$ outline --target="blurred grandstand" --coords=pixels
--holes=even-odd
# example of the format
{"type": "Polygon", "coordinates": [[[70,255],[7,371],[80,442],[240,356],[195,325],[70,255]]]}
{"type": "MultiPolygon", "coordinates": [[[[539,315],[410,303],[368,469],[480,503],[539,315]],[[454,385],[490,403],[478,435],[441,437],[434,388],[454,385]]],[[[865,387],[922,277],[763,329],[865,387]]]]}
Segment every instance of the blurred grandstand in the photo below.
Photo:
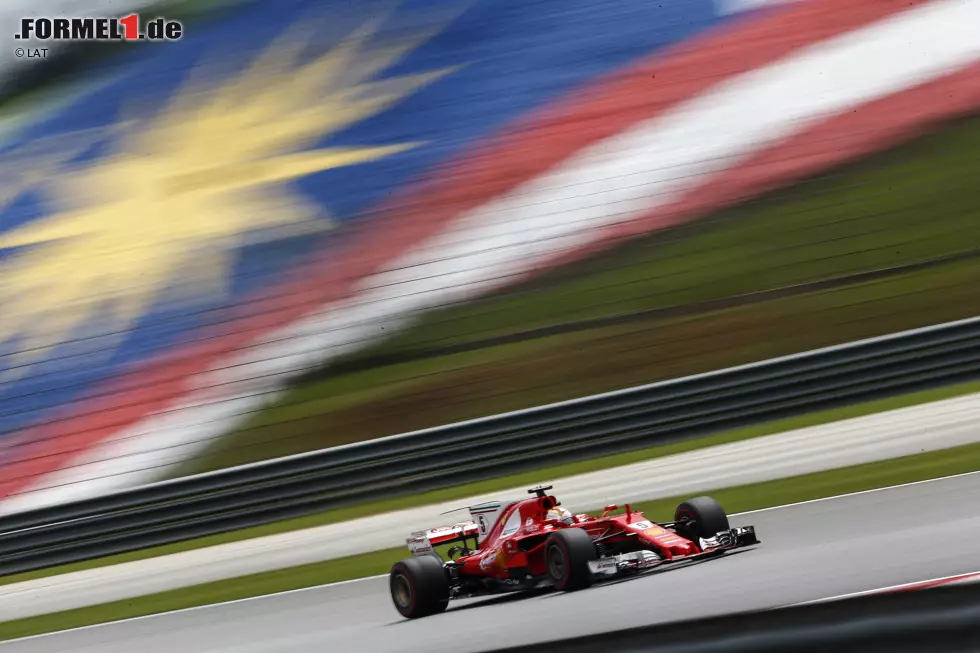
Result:
{"type": "Polygon", "coordinates": [[[67,102],[54,96],[46,114],[31,106],[30,125],[11,132],[3,146],[0,227],[0,496],[18,508],[80,497],[172,475],[212,469],[678,376],[975,314],[980,296],[975,171],[980,169],[980,40],[974,35],[978,5],[949,0],[749,2],[619,0],[578,5],[528,0],[361,2],[254,0],[208,15],[177,44],[140,44],[70,71],[67,81],[98,84],[67,102]],[[824,75],[831,63],[849,75],[824,75]]]}

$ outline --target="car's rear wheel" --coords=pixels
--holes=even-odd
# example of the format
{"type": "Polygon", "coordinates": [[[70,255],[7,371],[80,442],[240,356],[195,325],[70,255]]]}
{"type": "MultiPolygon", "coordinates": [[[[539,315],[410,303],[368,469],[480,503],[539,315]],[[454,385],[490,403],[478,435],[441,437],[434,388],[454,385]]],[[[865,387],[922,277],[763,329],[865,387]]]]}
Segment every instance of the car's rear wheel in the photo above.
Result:
{"type": "Polygon", "coordinates": [[[675,511],[674,521],[689,520],[686,526],[679,525],[676,529],[679,535],[696,542],[701,538],[708,538],[713,537],[719,532],[729,530],[730,526],[726,512],[713,497],[703,496],[688,500],[680,504],[675,511]]]}
{"type": "Polygon", "coordinates": [[[399,613],[406,618],[419,618],[444,611],[448,606],[450,590],[449,578],[441,561],[431,555],[404,559],[392,566],[389,576],[389,586],[392,600],[399,613]]]}
{"type": "Polygon", "coordinates": [[[587,588],[593,584],[593,577],[588,563],[598,557],[594,543],[588,533],[578,528],[572,528],[557,531],[548,538],[545,545],[545,557],[548,575],[553,587],[561,591],[572,591],[587,588]]]}

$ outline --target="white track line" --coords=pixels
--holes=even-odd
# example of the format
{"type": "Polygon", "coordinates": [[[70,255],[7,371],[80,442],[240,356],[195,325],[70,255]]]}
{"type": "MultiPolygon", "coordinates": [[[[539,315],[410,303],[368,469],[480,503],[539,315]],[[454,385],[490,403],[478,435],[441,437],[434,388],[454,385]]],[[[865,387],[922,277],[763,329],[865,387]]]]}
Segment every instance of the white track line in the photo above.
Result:
{"type": "Polygon", "coordinates": [[[194,612],[201,610],[238,604],[277,597],[357,583],[387,577],[387,573],[359,578],[288,590],[230,600],[139,616],[71,628],[2,641],[0,647],[9,643],[26,641],[60,634],[90,630],[112,625],[141,621],[170,615],[194,612]]]}
{"type": "Polygon", "coordinates": [[[935,478],[898,484],[826,497],[773,506],[740,513],[733,513],[729,516],[737,516],[761,513],[764,512],[784,509],[803,505],[835,500],[844,498],[913,486],[980,474],[980,469],[975,471],[967,472],[935,478]]]}

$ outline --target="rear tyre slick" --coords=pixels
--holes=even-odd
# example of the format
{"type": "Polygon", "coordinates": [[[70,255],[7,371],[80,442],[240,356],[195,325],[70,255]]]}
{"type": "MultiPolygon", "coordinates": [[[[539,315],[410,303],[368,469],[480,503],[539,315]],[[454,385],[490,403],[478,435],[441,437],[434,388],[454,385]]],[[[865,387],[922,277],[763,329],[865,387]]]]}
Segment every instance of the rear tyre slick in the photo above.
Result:
{"type": "Polygon", "coordinates": [[[440,560],[432,556],[406,558],[392,566],[389,576],[389,587],[393,603],[401,616],[412,619],[423,617],[443,612],[448,606],[450,590],[449,578],[440,560]]]}
{"type": "Polygon", "coordinates": [[[701,538],[707,538],[714,537],[718,532],[730,530],[729,522],[726,512],[713,497],[703,496],[688,500],[680,504],[675,511],[674,521],[679,521],[686,518],[694,521],[690,526],[678,526],[677,531],[679,535],[696,542],[701,538]]]}
{"type": "Polygon", "coordinates": [[[588,562],[598,559],[597,551],[589,534],[583,530],[575,528],[556,531],[547,539],[545,547],[545,557],[548,576],[554,588],[560,591],[573,591],[590,587],[594,581],[588,562]]]}

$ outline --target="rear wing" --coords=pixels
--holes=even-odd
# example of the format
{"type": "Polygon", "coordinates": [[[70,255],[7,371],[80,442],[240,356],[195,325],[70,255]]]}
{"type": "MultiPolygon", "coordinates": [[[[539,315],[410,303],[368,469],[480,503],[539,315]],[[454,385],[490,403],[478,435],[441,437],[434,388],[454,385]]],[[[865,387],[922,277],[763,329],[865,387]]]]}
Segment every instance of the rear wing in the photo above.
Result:
{"type": "Polygon", "coordinates": [[[416,556],[434,555],[438,556],[434,547],[441,545],[458,542],[464,542],[472,537],[475,545],[480,532],[479,526],[473,521],[457,523],[451,526],[444,526],[422,531],[413,532],[407,540],[407,544],[411,553],[416,556]]]}

